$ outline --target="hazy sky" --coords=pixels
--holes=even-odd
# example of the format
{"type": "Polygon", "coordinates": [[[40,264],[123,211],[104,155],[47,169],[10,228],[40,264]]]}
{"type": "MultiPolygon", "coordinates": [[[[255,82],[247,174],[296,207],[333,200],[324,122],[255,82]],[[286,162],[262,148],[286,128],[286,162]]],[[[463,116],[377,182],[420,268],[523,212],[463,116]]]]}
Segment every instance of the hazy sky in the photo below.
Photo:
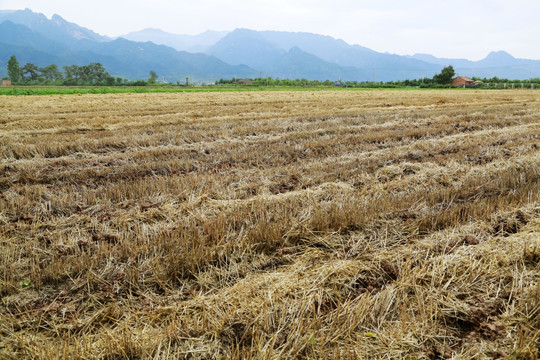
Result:
{"type": "Polygon", "coordinates": [[[461,57],[476,60],[483,58],[492,50],[505,50],[517,57],[535,59],[540,59],[540,0],[330,0],[230,0],[226,1],[206,0],[96,0],[89,1],[71,0],[0,0],[0,9],[21,9],[28,8],[43,13],[49,17],[56,13],[68,20],[104,35],[115,36],[149,27],[160,28],[171,33],[196,34],[208,30],[232,30],[240,27],[258,30],[272,30],[313,32],[343,39],[351,44],[358,44],[382,52],[402,54],[428,53],[441,57],[461,57]]]}

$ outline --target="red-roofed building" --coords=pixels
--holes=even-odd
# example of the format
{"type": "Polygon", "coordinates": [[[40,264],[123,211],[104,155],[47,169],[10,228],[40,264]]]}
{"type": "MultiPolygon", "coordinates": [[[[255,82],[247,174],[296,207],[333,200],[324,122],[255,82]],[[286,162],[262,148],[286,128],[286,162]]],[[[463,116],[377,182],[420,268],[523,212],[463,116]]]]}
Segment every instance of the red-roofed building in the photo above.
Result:
{"type": "Polygon", "coordinates": [[[460,76],[453,79],[452,84],[452,86],[457,87],[470,87],[474,85],[475,84],[474,80],[464,76],[460,76]]]}

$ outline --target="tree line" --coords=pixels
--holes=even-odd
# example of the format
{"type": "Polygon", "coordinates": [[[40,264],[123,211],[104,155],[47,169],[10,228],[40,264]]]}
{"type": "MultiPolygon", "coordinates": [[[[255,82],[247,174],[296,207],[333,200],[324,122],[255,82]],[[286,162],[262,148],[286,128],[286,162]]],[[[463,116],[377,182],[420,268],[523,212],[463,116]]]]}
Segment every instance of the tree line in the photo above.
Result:
{"type": "MultiPolygon", "coordinates": [[[[416,79],[409,79],[403,80],[382,82],[364,81],[335,81],[325,80],[325,81],[302,79],[283,79],[267,77],[250,79],[250,86],[289,87],[287,86],[300,87],[338,87],[361,88],[401,88],[406,87],[429,88],[447,88],[452,86],[452,82],[456,75],[454,67],[450,65],[445,67],[431,78],[427,77],[416,79]]],[[[497,77],[487,78],[471,77],[475,82],[477,88],[502,88],[504,84],[508,87],[524,84],[530,87],[531,83],[536,84],[540,84],[540,78],[536,78],[525,81],[521,80],[511,80],[497,77]]],[[[216,81],[215,85],[232,86],[239,85],[246,82],[242,79],[233,78],[231,79],[221,79],[216,81]]]]}
{"type": "Polygon", "coordinates": [[[109,74],[101,63],[96,62],[80,66],[77,65],[63,66],[61,72],[57,65],[53,64],[43,67],[39,67],[31,63],[27,63],[21,67],[15,55],[13,55],[8,62],[7,67],[8,76],[13,84],[26,85],[62,85],[71,86],[75,85],[90,86],[94,85],[98,86],[103,85],[111,86],[116,85],[126,85],[130,83],[126,80],[119,77],[115,78],[109,74]]]}
{"type": "MultiPolygon", "coordinates": [[[[442,87],[450,85],[455,75],[454,68],[450,65],[443,68],[441,72],[433,76],[433,78],[425,78],[417,80],[392,81],[386,82],[352,81],[335,81],[325,80],[325,81],[301,79],[286,79],[260,78],[250,79],[251,85],[256,86],[304,86],[313,87],[330,86],[353,87],[370,87],[385,88],[414,86],[423,87],[442,87]]],[[[234,78],[232,79],[220,79],[215,85],[233,85],[238,84],[239,79],[234,78]]]]}
{"type": "MultiPolygon", "coordinates": [[[[14,54],[7,63],[8,75],[13,84],[22,85],[106,86],[143,86],[156,84],[158,76],[155,71],[151,70],[149,78],[144,80],[129,81],[120,77],[114,77],[109,74],[101,63],[96,62],[81,66],[75,65],[63,66],[61,72],[57,65],[53,64],[43,67],[39,67],[31,63],[27,63],[21,68],[14,54]]],[[[450,87],[455,74],[454,68],[450,65],[443,68],[441,72],[430,78],[426,77],[418,79],[382,82],[360,81],[336,81],[326,80],[324,81],[303,79],[256,78],[250,79],[250,86],[267,87],[329,87],[374,88],[398,88],[403,87],[436,88],[450,87]]],[[[472,77],[478,87],[489,88],[501,88],[502,84],[510,86],[518,84],[540,84],[540,78],[531,79],[527,81],[502,79],[496,77],[490,78],[482,78],[472,77]]],[[[217,80],[214,84],[220,86],[232,86],[241,85],[238,78],[217,80]]],[[[182,85],[178,80],[177,85],[182,85]]],[[[185,86],[189,86],[187,80],[185,86]]]]}

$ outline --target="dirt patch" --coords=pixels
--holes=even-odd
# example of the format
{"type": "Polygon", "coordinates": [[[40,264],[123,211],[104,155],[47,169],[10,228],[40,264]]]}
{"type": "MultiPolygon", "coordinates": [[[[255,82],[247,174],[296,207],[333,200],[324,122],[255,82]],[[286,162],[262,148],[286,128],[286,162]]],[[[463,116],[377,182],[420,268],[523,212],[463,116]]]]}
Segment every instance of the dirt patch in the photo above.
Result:
{"type": "Polygon", "coordinates": [[[97,243],[102,243],[117,244],[119,240],[118,236],[114,234],[103,234],[97,233],[92,235],[92,241],[93,241],[97,243]]]}
{"type": "Polygon", "coordinates": [[[502,216],[497,217],[493,226],[493,230],[496,235],[506,237],[519,232],[523,226],[527,224],[530,221],[531,215],[524,212],[525,211],[518,210],[518,211],[502,216]]]}
{"type": "Polygon", "coordinates": [[[287,180],[280,182],[281,183],[271,185],[269,189],[272,194],[277,195],[275,194],[285,193],[296,190],[297,189],[299,184],[300,184],[300,180],[298,176],[296,175],[292,175],[287,178],[287,180]]]}
{"type": "Polygon", "coordinates": [[[365,293],[376,294],[384,289],[398,278],[399,274],[399,268],[394,264],[387,261],[381,262],[380,269],[366,271],[360,274],[355,281],[352,286],[356,291],[356,294],[359,295],[365,293]]]}
{"type": "Polygon", "coordinates": [[[450,329],[461,339],[472,339],[477,338],[493,340],[497,338],[505,335],[505,326],[500,319],[500,315],[505,311],[505,302],[502,298],[492,301],[487,301],[476,299],[471,299],[467,301],[470,310],[459,314],[448,315],[446,319],[450,329]]]}

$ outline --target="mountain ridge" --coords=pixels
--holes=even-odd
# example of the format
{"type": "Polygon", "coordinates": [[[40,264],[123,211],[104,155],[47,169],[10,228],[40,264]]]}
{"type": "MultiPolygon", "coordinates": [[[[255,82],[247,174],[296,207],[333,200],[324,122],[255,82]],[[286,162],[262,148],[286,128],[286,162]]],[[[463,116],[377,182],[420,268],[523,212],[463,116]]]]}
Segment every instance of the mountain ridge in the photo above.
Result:
{"type": "Polygon", "coordinates": [[[540,77],[540,61],[536,60],[516,58],[505,51],[499,50],[488,53],[483,59],[475,61],[464,59],[438,58],[432,55],[426,54],[415,54],[411,56],[426,62],[430,62],[442,66],[452,65],[455,69],[456,73],[461,74],[473,74],[470,76],[484,77],[488,78],[495,77],[514,79],[527,79],[533,77],[540,77]]]}
{"type": "MultiPolygon", "coordinates": [[[[287,73],[288,69],[272,64],[292,48],[297,47],[303,51],[317,57],[319,61],[343,67],[342,73],[354,74],[348,68],[358,68],[356,74],[362,74],[362,76],[354,78],[347,78],[346,80],[366,81],[373,80],[373,75],[375,71],[376,81],[384,81],[431,76],[439,70],[439,66],[412,59],[386,54],[379,53],[359,45],[349,45],[345,41],[328,36],[302,32],[257,31],[246,29],[237,29],[227,35],[210,48],[208,53],[222,59],[227,62],[233,64],[243,63],[264,73],[269,73],[276,77],[280,73],[287,73]]],[[[316,75],[308,73],[301,77],[312,78],[316,75]]]]}
{"type": "MultiPolygon", "coordinates": [[[[161,79],[171,82],[182,81],[187,77],[202,81],[214,74],[215,78],[240,76],[245,77],[257,75],[254,70],[243,66],[232,66],[214,57],[204,54],[196,54],[177,51],[173,48],[148,42],[143,43],[130,41],[125,39],[109,39],[101,38],[90,30],[86,31],[77,25],[66,21],[59,16],[54,16],[49,20],[42,14],[34,13],[28,10],[9,12],[0,12],[0,24],[2,36],[0,40],[0,56],[5,64],[11,55],[16,55],[20,60],[21,66],[26,62],[31,62],[39,66],[45,66],[47,62],[54,58],[57,65],[83,65],[93,62],[100,62],[114,77],[123,77],[130,80],[145,79],[151,70],[156,71],[161,79]]],[[[0,76],[5,76],[7,72],[4,67],[0,72],[0,76]]]]}
{"type": "MultiPolygon", "coordinates": [[[[45,15],[27,10],[0,10],[0,24],[3,28],[0,40],[0,64],[5,64],[12,54],[20,56],[22,60],[39,64],[55,58],[59,65],[70,64],[82,65],[89,62],[101,62],[112,75],[133,79],[147,78],[150,69],[159,73],[160,79],[174,82],[190,76],[201,81],[214,81],[220,78],[267,76],[305,78],[311,80],[389,81],[430,77],[441,70],[442,66],[453,65],[457,73],[469,76],[523,79],[540,76],[540,60],[517,59],[505,51],[494,51],[480,61],[440,58],[427,54],[417,54],[406,56],[378,52],[356,44],[351,45],[341,39],[336,39],[330,36],[305,32],[259,31],[241,28],[229,32],[209,31],[196,35],[171,34],[159,29],[152,28],[130,33],[125,37],[147,40],[143,42],[131,40],[124,37],[110,38],[68,21],[55,13],[49,20],[45,15]]],[[[0,76],[4,76],[6,69],[0,69],[0,76]]]]}
{"type": "Polygon", "coordinates": [[[17,10],[13,11],[7,10],[0,11],[0,23],[8,20],[14,23],[26,26],[32,30],[44,34],[49,34],[49,37],[54,37],[63,41],[74,41],[82,39],[87,39],[95,41],[109,41],[111,38],[98,34],[91,30],[66,20],[56,13],[49,19],[43,14],[34,12],[28,8],[24,10],[17,10]]]}
{"type": "Polygon", "coordinates": [[[196,52],[206,52],[207,48],[214,44],[229,33],[228,31],[218,31],[208,30],[202,33],[194,35],[178,34],[167,32],[157,28],[147,28],[141,30],[128,33],[119,37],[138,42],[145,42],[150,41],[160,45],[165,45],[173,48],[179,51],[196,52]]]}

